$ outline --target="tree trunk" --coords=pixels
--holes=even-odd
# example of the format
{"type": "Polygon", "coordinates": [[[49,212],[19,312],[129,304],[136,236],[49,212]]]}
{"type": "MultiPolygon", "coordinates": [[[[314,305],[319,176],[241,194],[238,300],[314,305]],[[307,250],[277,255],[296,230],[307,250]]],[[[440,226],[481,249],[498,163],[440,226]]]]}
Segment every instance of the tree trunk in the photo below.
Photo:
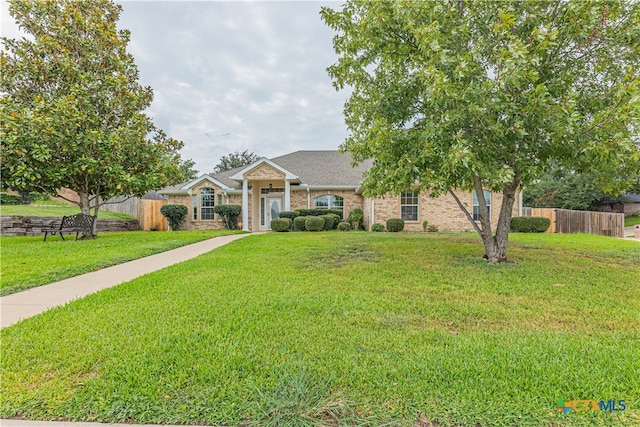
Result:
{"type": "Polygon", "coordinates": [[[90,203],[88,191],[80,190],[77,192],[79,196],[79,200],[78,204],[81,210],[81,213],[88,215],[90,215],[90,203]]]}
{"type": "Polygon", "coordinates": [[[520,180],[516,177],[512,183],[504,188],[503,193],[503,197],[498,221],[496,229],[495,235],[483,233],[481,235],[485,250],[485,256],[489,263],[504,262],[508,261],[507,254],[507,249],[509,232],[513,206],[515,202],[515,196],[520,180]]]}

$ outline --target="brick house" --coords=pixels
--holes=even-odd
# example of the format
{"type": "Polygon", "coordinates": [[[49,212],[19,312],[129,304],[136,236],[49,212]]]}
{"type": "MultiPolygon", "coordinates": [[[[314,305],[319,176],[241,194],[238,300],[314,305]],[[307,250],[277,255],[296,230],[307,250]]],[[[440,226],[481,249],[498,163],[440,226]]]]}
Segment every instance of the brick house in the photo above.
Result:
{"type": "MultiPolygon", "coordinates": [[[[307,208],[322,208],[341,209],[345,219],[354,208],[363,209],[365,226],[369,231],[374,223],[383,223],[390,218],[404,218],[406,231],[422,231],[422,221],[438,225],[440,231],[472,231],[472,226],[449,194],[433,199],[425,192],[407,190],[397,196],[372,198],[364,197],[361,186],[362,174],[373,164],[369,161],[352,168],[350,154],[336,151],[299,151],[271,159],[263,158],[249,165],[213,175],[205,174],[190,182],[163,189],[159,193],[168,196],[170,204],[184,204],[190,209],[184,228],[190,230],[223,228],[222,222],[214,215],[213,208],[219,204],[233,204],[242,206],[242,229],[249,231],[265,231],[270,229],[270,222],[279,212],[307,208]]],[[[497,222],[503,194],[485,191],[493,225],[497,222]]],[[[475,194],[460,191],[455,193],[476,217],[478,210],[475,194]]],[[[520,206],[514,206],[514,216],[518,213],[520,206]]]]}

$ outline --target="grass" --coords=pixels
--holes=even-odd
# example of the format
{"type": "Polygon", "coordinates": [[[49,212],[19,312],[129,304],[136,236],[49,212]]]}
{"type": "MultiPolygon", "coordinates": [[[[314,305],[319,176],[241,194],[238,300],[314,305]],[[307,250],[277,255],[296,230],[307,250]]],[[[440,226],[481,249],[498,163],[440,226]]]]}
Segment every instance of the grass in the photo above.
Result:
{"type": "Polygon", "coordinates": [[[639,224],[640,224],[640,215],[635,215],[631,216],[625,217],[624,222],[624,226],[627,227],[633,226],[639,224]]]}
{"type": "Polygon", "coordinates": [[[51,237],[44,243],[41,236],[25,237],[16,237],[6,236],[0,237],[0,245],[2,265],[2,273],[0,277],[0,295],[5,295],[53,282],[113,265],[161,252],[221,235],[233,233],[228,231],[141,232],[124,232],[100,234],[97,239],[76,240],[70,239],[63,241],[58,237],[51,237]]]}
{"type": "MultiPolygon", "coordinates": [[[[73,215],[81,212],[78,206],[51,200],[25,205],[0,205],[0,215],[5,216],[26,216],[49,217],[59,217],[73,215]]],[[[122,213],[104,211],[100,210],[98,213],[98,219],[134,219],[130,216],[122,213]]]]}
{"type": "Polygon", "coordinates": [[[147,423],[298,426],[309,425],[373,425],[504,426],[618,426],[639,424],[640,368],[640,246],[635,242],[590,235],[511,235],[510,255],[517,263],[490,266],[483,261],[480,240],[471,234],[330,233],[284,233],[251,236],[194,259],[84,298],[2,330],[0,417],[147,423]],[[626,400],[626,412],[571,412],[566,415],[553,409],[559,399],[626,400]]]}

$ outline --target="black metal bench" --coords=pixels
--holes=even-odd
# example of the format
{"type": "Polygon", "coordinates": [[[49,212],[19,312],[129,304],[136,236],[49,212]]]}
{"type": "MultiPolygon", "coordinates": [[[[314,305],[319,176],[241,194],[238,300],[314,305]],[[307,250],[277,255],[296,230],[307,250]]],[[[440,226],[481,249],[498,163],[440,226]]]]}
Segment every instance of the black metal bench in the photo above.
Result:
{"type": "Polygon", "coordinates": [[[53,226],[40,229],[44,234],[44,241],[46,241],[47,235],[55,235],[57,234],[64,240],[63,232],[71,233],[76,232],[76,241],[80,232],[84,236],[90,236],[95,239],[93,231],[94,224],[96,217],[80,213],[72,216],[63,216],[62,220],[59,226],[53,226]]]}

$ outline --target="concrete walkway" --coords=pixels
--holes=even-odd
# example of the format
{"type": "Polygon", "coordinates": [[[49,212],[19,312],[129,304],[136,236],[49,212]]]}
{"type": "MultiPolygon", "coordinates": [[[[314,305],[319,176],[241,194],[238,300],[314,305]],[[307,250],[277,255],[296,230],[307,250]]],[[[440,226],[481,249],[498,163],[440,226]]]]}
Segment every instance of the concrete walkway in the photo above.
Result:
{"type": "MultiPolygon", "coordinates": [[[[31,289],[2,297],[0,297],[0,329],[12,325],[19,321],[36,315],[56,306],[62,305],[74,300],[106,288],[112,287],[143,275],[196,257],[228,243],[250,235],[251,234],[236,234],[217,237],[132,261],[31,289]]],[[[0,427],[8,425],[5,420],[0,420],[0,427]]]]}
{"type": "Polygon", "coordinates": [[[629,240],[633,240],[640,241],[640,238],[636,238],[634,237],[635,233],[635,226],[631,226],[629,227],[624,227],[624,237],[629,240]]]}

